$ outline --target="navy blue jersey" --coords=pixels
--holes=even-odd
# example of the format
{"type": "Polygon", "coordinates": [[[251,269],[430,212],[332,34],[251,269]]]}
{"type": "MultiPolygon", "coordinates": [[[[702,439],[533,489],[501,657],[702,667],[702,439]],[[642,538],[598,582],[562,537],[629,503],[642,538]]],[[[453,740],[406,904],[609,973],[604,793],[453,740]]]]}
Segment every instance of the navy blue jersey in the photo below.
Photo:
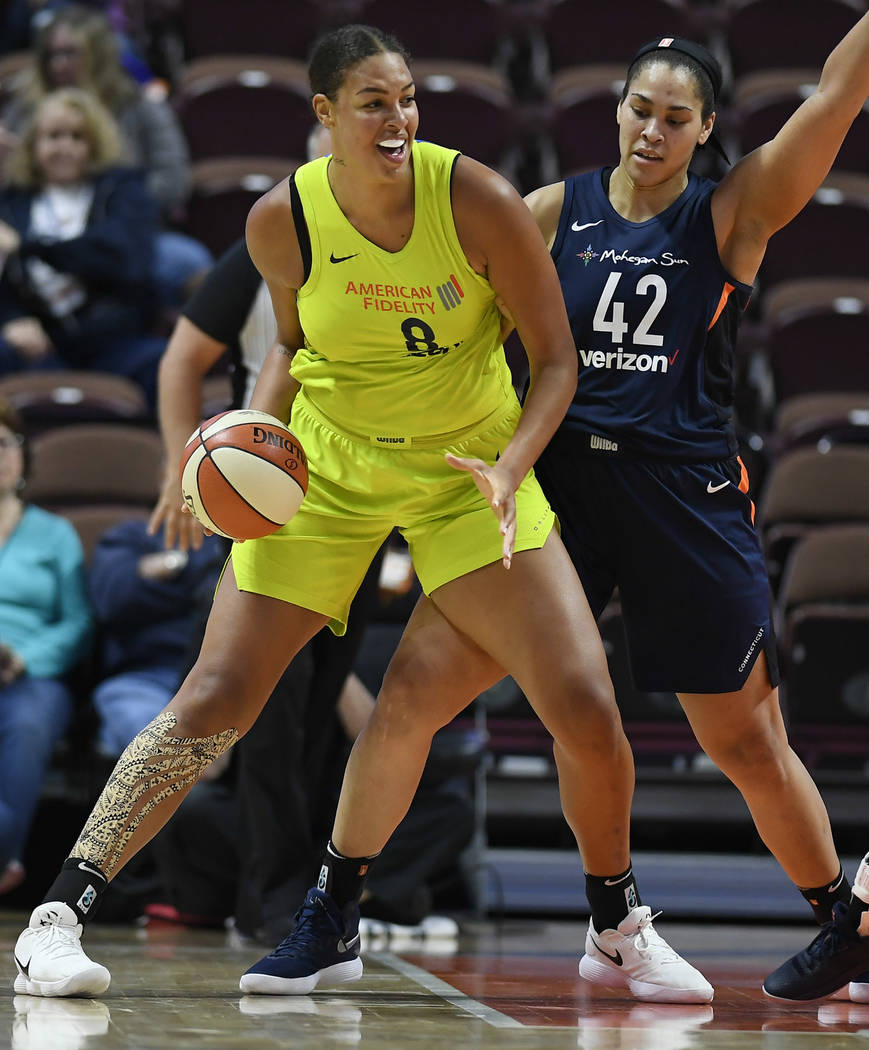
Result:
{"type": "Polygon", "coordinates": [[[608,201],[602,170],[566,178],[564,202],[552,251],[559,275],[578,355],[578,386],[562,428],[589,435],[581,447],[684,462],[720,461],[732,456],[737,449],[732,420],[735,332],[752,290],[728,274],[719,258],[710,208],[715,182],[689,173],[689,185],[676,201],[656,217],[639,224],[622,218],[608,201]]]}

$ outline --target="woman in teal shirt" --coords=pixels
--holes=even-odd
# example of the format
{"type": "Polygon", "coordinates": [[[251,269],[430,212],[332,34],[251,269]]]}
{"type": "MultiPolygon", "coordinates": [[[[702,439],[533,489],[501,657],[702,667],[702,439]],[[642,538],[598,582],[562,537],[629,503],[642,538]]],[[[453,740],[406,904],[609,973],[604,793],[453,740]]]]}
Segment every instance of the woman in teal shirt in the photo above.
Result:
{"type": "Polygon", "coordinates": [[[0,401],[0,895],[20,884],[25,874],[21,858],[52,751],[69,724],[74,700],[64,677],[83,656],[91,636],[91,615],[88,603],[83,552],[76,530],[67,520],[21,500],[28,451],[16,412],[0,401]]]}

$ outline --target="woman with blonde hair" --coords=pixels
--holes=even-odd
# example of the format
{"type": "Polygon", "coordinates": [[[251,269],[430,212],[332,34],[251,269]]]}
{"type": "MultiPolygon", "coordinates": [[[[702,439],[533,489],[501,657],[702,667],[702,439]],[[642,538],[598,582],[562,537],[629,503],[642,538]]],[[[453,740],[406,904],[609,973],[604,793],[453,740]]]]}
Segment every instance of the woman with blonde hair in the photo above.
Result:
{"type": "MultiPolygon", "coordinates": [[[[118,122],[127,162],[144,168],[149,189],[165,217],[176,219],[182,215],[191,187],[190,157],[184,135],[170,105],[147,97],[140,86],[130,78],[122,66],[119,41],[107,17],[99,11],[72,3],[58,10],[38,34],[33,51],[33,64],[21,74],[18,90],[2,116],[2,124],[7,133],[20,134],[40,102],[53,91],[67,87],[83,88],[95,94],[118,122]]],[[[164,302],[180,305],[188,284],[211,266],[210,252],[195,239],[173,231],[161,231],[156,247],[155,274],[164,302]]]]}
{"type": "Polygon", "coordinates": [[[155,302],[151,271],[158,211],[139,170],[120,166],[120,137],[110,112],[89,92],[69,87],[44,97],[9,161],[10,183],[0,194],[0,373],[47,367],[89,368],[120,373],[139,382],[153,403],[156,386],[156,372],[165,341],[150,334],[155,302]]]}

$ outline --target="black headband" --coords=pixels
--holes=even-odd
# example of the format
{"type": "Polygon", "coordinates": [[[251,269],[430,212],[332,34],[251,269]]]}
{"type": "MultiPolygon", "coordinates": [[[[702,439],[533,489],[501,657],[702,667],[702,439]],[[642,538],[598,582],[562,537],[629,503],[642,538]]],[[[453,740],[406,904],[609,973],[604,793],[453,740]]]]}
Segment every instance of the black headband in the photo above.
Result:
{"type": "Polygon", "coordinates": [[[717,103],[722,88],[723,78],[721,67],[713,55],[703,46],[685,38],[677,37],[662,37],[648,42],[639,49],[631,61],[631,66],[646,54],[655,50],[668,50],[680,52],[694,59],[706,72],[711,82],[713,90],[713,100],[717,103]]]}
{"type": "MultiPolygon", "coordinates": [[[[680,37],[661,37],[650,41],[642,46],[631,59],[630,68],[640,59],[648,53],[659,50],[666,50],[679,52],[688,56],[696,61],[708,76],[713,90],[713,104],[717,103],[722,88],[723,76],[720,64],[706,48],[696,42],[680,37]]],[[[710,146],[729,164],[729,159],[714,131],[707,141],[710,146]]]]}

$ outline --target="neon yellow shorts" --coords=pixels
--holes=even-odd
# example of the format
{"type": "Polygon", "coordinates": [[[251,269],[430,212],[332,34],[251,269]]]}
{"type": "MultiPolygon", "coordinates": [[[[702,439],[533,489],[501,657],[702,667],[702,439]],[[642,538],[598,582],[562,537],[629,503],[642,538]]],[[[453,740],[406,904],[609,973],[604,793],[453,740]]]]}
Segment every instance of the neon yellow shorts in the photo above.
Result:
{"type": "MultiPolygon", "coordinates": [[[[272,596],[329,616],[334,634],[345,632],[349,606],[373,557],[395,526],[408,543],[414,567],[426,594],[461,575],[501,559],[502,539],[495,515],[468,472],[454,470],[443,459],[447,451],[493,463],[514,432],[521,411],[517,402],[503,416],[486,419],[474,433],[435,439],[406,439],[407,444],[376,445],[373,439],[340,432],[299,393],[294,404],[291,425],[307,454],[310,474],[308,492],[297,514],[285,527],[268,537],[233,545],[232,561],[239,590],[272,596]]],[[[554,524],[554,515],[532,471],[524,478],[516,494],[517,520],[516,551],[541,548],[554,524]]]]}

